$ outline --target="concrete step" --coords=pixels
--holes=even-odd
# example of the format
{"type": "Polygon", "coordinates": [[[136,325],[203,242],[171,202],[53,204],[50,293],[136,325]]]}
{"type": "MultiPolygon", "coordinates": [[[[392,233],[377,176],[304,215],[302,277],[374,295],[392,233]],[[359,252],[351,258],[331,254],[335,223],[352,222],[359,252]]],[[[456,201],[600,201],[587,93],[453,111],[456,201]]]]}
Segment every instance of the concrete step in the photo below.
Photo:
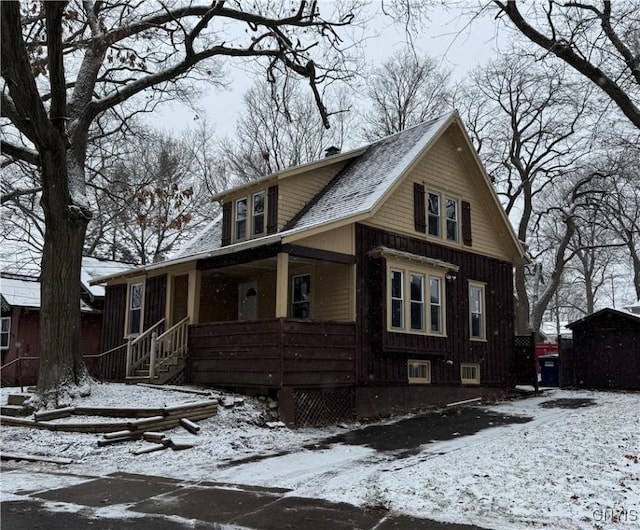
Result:
{"type": "Polygon", "coordinates": [[[2,415],[16,417],[27,416],[30,414],[30,410],[22,405],[4,405],[0,407],[0,414],[2,415]]]}
{"type": "Polygon", "coordinates": [[[26,400],[30,399],[33,395],[28,393],[22,393],[18,394],[9,394],[8,399],[8,404],[11,405],[23,405],[26,400]]]}

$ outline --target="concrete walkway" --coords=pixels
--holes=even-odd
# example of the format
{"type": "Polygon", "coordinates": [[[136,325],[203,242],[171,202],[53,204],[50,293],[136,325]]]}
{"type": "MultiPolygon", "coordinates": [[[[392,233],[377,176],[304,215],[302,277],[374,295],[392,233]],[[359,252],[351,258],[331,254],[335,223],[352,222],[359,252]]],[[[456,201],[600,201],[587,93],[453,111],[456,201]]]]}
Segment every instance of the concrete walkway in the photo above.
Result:
{"type": "MultiPolygon", "coordinates": [[[[363,508],[344,503],[334,503],[322,500],[288,496],[289,490],[216,483],[188,482],[168,478],[120,473],[115,473],[105,477],[79,477],[76,484],[55,489],[13,492],[24,499],[3,501],[1,515],[3,527],[19,530],[36,528],[59,529],[90,528],[103,530],[116,529],[133,529],[176,530],[188,528],[275,530],[287,529],[306,530],[375,530],[405,529],[418,530],[472,530],[480,527],[465,525],[452,525],[390,513],[382,508],[363,508]],[[56,511],[49,510],[45,503],[56,503],[56,511]]],[[[3,465],[3,482],[10,483],[12,471],[26,473],[23,469],[3,465]]]]}

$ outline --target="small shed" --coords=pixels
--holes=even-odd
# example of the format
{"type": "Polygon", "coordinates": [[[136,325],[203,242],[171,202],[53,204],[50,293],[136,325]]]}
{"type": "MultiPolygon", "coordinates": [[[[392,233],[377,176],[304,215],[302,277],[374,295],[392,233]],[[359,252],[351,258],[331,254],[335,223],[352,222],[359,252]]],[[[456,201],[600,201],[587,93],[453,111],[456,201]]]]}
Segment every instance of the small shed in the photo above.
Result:
{"type": "Polygon", "coordinates": [[[573,331],[573,344],[571,349],[561,348],[560,355],[561,365],[571,366],[573,370],[573,386],[588,388],[640,390],[640,316],[630,312],[606,308],[571,323],[567,327],[573,331]]]}

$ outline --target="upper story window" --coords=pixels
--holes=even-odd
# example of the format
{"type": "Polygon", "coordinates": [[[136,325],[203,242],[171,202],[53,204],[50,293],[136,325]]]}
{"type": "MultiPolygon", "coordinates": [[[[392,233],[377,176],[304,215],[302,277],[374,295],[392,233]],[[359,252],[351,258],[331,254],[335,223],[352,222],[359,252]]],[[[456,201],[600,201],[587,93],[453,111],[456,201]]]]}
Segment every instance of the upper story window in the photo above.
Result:
{"type": "Polygon", "coordinates": [[[437,237],[441,237],[441,219],[440,217],[441,213],[440,203],[441,199],[439,194],[430,192],[427,196],[428,206],[428,234],[437,237]]]}
{"type": "Polygon", "coordinates": [[[308,273],[303,275],[298,275],[293,277],[292,282],[291,313],[292,317],[306,319],[310,318],[311,302],[311,277],[308,273]]]}
{"type": "Polygon", "coordinates": [[[484,284],[478,284],[470,283],[469,288],[469,306],[470,338],[473,340],[486,340],[486,335],[485,299],[485,288],[484,284]]]}
{"type": "Polygon", "coordinates": [[[243,198],[236,201],[235,224],[235,240],[242,240],[246,238],[247,232],[247,198],[243,198]]]}
{"type": "Polygon", "coordinates": [[[10,343],[10,337],[11,319],[8,315],[7,317],[1,317],[0,336],[0,350],[8,350],[10,343]]]}
{"type": "Polygon", "coordinates": [[[454,196],[444,195],[436,191],[426,191],[423,183],[414,182],[413,190],[414,206],[414,227],[416,232],[425,233],[430,237],[442,239],[448,242],[457,243],[462,243],[466,246],[472,246],[471,213],[471,204],[454,196]]]}
{"type": "Polygon", "coordinates": [[[139,334],[142,330],[142,316],[143,306],[144,286],[143,282],[129,284],[128,310],[127,317],[127,331],[129,335],[139,334]]]}
{"type": "Polygon", "coordinates": [[[446,199],[446,236],[447,240],[456,242],[458,239],[458,200],[448,197],[446,199]]]}
{"type": "Polygon", "coordinates": [[[389,271],[388,310],[388,331],[395,331],[426,334],[443,335],[445,330],[444,313],[444,287],[443,277],[435,271],[406,269],[394,266],[389,271]],[[427,284],[429,288],[429,302],[427,305],[425,296],[427,284]]]}
{"type": "Polygon", "coordinates": [[[429,279],[430,285],[430,332],[437,334],[443,334],[443,314],[442,310],[443,306],[442,301],[442,281],[440,277],[431,276],[429,279]]]}
{"type": "Polygon", "coordinates": [[[261,191],[253,195],[252,200],[252,235],[260,235],[264,233],[265,229],[265,192],[261,191]]]}

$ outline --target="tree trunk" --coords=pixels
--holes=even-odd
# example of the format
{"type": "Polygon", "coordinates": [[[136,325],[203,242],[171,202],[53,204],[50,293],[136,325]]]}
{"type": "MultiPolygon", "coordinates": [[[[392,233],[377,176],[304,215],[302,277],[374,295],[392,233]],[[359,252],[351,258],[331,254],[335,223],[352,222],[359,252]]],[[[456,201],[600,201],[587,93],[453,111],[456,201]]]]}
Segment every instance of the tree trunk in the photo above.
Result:
{"type": "Polygon", "coordinates": [[[81,210],[72,205],[68,182],[68,168],[65,147],[41,153],[43,189],[42,202],[46,227],[41,267],[41,310],[40,314],[41,348],[38,393],[45,406],[58,406],[64,404],[69,397],[87,390],[90,378],[82,357],[81,345],[80,312],[81,263],[88,218],[81,210]]]}

